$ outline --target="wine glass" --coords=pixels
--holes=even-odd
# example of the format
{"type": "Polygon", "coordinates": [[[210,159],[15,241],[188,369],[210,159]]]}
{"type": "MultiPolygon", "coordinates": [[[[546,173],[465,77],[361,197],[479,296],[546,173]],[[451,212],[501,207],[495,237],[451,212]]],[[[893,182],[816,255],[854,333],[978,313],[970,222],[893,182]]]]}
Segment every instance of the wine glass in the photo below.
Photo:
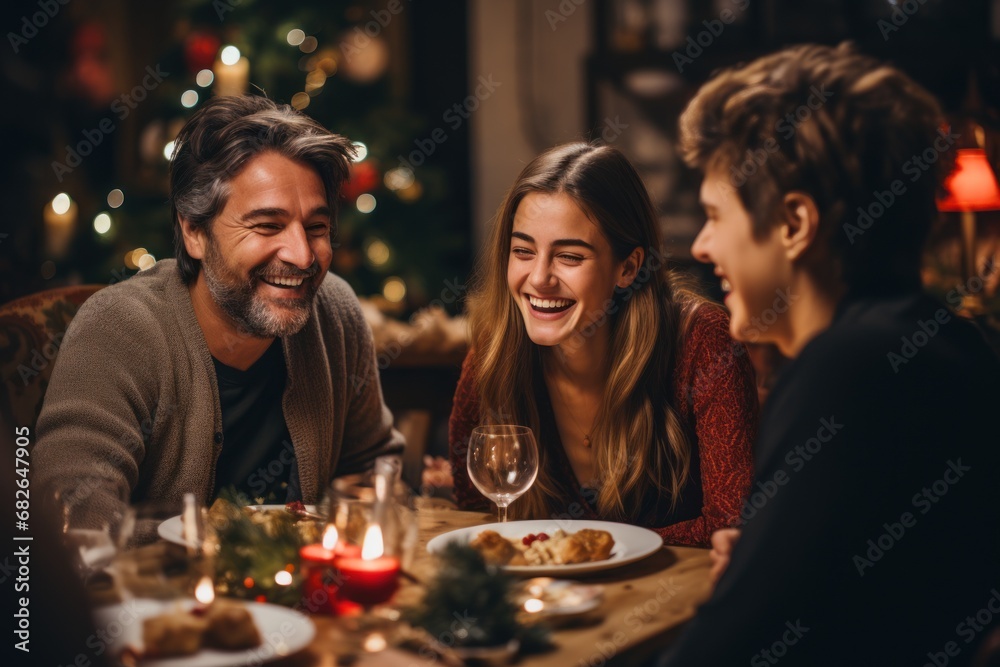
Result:
{"type": "Polygon", "coordinates": [[[476,487],[497,505],[500,522],[507,522],[507,506],[529,489],[536,479],[538,471],[538,452],[534,434],[530,428],[516,425],[493,425],[476,427],[470,438],[467,458],[469,475],[476,487]]]}
{"type": "Polygon", "coordinates": [[[117,553],[113,564],[114,575],[123,599],[136,598],[153,598],[163,600],[173,600],[193,597],[208,604],[214,597],[212,550],[205,510],[196,504],[193,494],[186,494],[182,502],[152,501],[130,506],[126,511],[117,536],[117,553]],[[180,538],[176,541],[161,540],[157,529],[165,520],[180,519],[180,538]]]}

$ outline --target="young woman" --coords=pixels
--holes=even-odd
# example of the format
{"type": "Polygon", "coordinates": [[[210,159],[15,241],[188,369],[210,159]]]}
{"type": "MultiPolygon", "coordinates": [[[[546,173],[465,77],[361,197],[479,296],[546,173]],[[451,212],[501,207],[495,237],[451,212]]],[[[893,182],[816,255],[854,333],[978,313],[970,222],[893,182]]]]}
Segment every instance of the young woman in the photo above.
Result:
{"type": "Polygon", "coordinates": [[[655,528],[670,543],[708,546],[712,531],[735,524],[752,478],[751,446],[757,429],[757,400],[753,370],[744,347],[730,339],[727,314],[683,285],[681,278],[666,269],[655,211],[639,176],[624,156],[612,147],[577,143],[556,147],[533,160],[521,173],[502,205],[469,301],[473,348],[463,366],[450,421],[450,450],[457,501],[462,508],[491,507],[469,480],[465,459],[471,430],[479,424],[514,423],[531,426],[539,443],[540,469],[534,486],[510,506],[510,518],[602,518],[655,528]]]}

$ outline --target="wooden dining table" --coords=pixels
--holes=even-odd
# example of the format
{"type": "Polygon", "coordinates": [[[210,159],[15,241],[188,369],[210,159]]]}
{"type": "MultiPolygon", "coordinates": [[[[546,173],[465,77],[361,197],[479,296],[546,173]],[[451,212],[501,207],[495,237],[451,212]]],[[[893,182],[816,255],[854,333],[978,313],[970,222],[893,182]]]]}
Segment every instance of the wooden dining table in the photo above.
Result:
{"type": "MultiPolygon", "coordinates": [[[[551,636],[553,647],[547,652],[519,656],[517,664],[526,667],[595,667],[637,664],[670,644],[711,592],[709,551],[702,548],[665,546],[647,558],[615,568],[576,577],[589,584],[601,584],[604,588],[604,598],[601,605],[575,625],[553,629],[551,636]]],[[[365,651],[350,618],[312,615],[317,632],[309,646],[300,652],[271,663],[276,667],[334,667],[338,665],[365,667],[434,665],[434,659],[426,652],[418,653],[391,646],[376,652],[365,651]]],[[[431,538],[451,530],[495,522],[496,516],[479,512],[459,511],[443,503],[425,503],[416,513],[418,524],[418,545],[410,568],[411,578],[404,582],[392,603],[400,607],[417,603],[424,592],[424,583],[433,578],[438,563],[425,549],[431,538]]]]}

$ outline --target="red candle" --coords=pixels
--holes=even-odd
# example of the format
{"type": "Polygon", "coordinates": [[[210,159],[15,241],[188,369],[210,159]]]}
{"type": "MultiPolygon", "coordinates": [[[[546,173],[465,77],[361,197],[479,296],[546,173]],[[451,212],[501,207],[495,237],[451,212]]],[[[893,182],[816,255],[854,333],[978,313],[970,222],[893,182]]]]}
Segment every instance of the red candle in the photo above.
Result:
{"type": "Polygon", "coordinates": [[[333,568],[336,554],[333,550],[327,549],[320,544],[305,545],[300,550],[300,565],[303,577],[303,604],[309,612],[329,614],[333,612],[332,602],[337,592],[337,586],[327,582],[332,579],[331,572],[333,568]]]}
{"type": "Polygon", "coordinates": [[[397,558],[390,556],[384,556],[368,560],[361,558],[360,553],[356,556],[338,556],[335,563],[342,580],[339,593],[340,597],[364,605],[372,605],[384,602],[391,598],[397,589],[400,564],[397,558]]]}
{"type": "Polygon", "coordinates": [[[336,559],[341,556],[350,557],[360,557],[360,547],[339,542],[334,549],[327,549],[321,544],[313,544],[302,547],[299,552],[303,579],[303,603],[306,609],[314,613],[337,614],[335,600],[339,588],[338,583],[340,578],[335,571],[336,559]]]}

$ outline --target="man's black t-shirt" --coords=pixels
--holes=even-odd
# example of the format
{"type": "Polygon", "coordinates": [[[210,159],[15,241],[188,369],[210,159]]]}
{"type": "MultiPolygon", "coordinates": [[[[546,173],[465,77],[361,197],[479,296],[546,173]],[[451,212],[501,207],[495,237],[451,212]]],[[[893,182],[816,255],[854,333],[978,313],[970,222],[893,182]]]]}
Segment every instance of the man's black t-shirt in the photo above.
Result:
{"type": "Polygon", "coordinates": [[[282,399],[286,382],[286,368],[281,341],[277,338],[260,359],[244,371],[227,366],[213,357],[218,383],[223,425],[223,448],[216,465],[214,496],[230,485],[251,499],[274,495],[273,501],[281,503],[299,499],[294,450],[282,410],[282,399]]]}

